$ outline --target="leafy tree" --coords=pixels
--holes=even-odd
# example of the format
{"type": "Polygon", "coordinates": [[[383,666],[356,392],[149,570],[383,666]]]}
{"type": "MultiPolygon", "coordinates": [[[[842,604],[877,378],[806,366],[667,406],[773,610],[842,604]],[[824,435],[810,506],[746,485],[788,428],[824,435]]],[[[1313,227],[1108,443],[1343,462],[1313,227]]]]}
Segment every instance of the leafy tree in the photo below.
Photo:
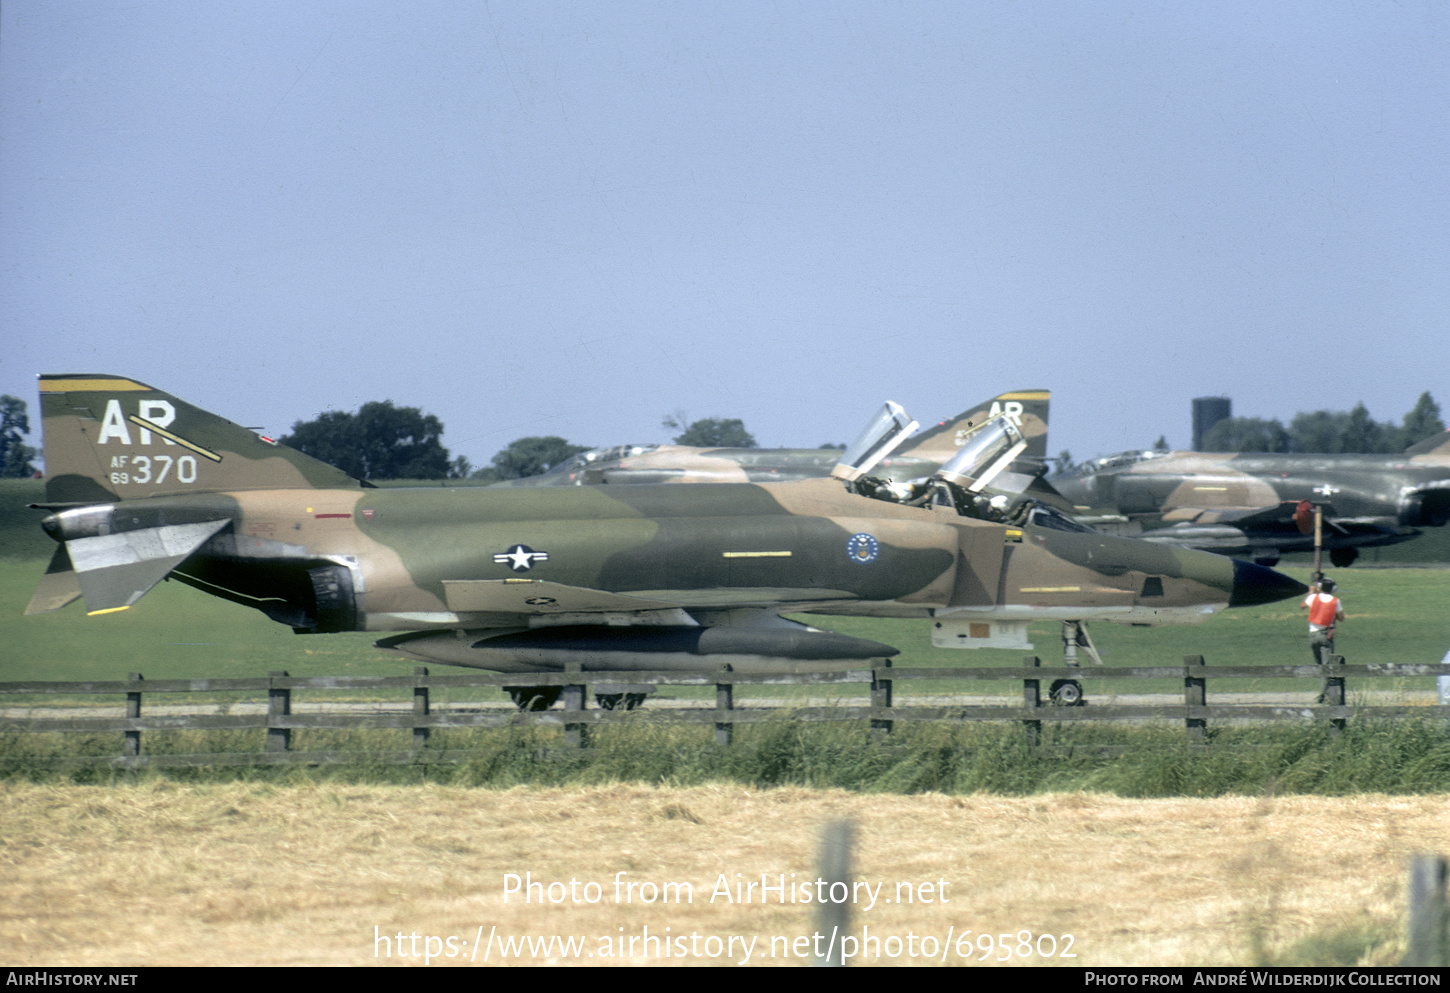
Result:
{"type": "Polygon", "coordinates": [[[1348,413],[1320,410],[1312,412],[1296,414],[1289,427],[1289,432],[1295,451],[1314,453],[1334,453],[1343,451],[1340,442],[1349,418],[1348,413]]]}
{"type": "Polygon", "coordinates": [[[1291,423],[1289,432],[1296,451],[1315,453],[1392,453],[1402,450],[1402,430],[1392,422],[1378,423],[1370,417],[1363,403],[1359,403],[1348,413],[1323,410],[1298,414],[1291,423]]]}
{"type": "Polygon", "coordinates": [[[476,470],[471,477],[476,479],[507,480],[539,475],[574,455],[589,450],[588,446],[571,444],[566,439],[556,436],[536,436],[517,439],[492,457],[493,465],[476,470]]]}
{"type": "Polygon", "coordinates": [[[39,454],[35,448],[24,443],[22,438],[30,432],[26,402],[9,394],[0,396],[0,478],[28,478],[34,475],[36,470],[33,461],[39,454]]]}
{"type": "Polygon", "coordinates": [[[1397,444],[1400,433],[1398,427],[1391,423],[1381,424],[1370,418],[1364,404],[1360,402],[1351,410],[1339,442],[1341,452],[1357,453],[1395,452],[1404,447],[1397,444]]]}
{"type": "Polygon", "coordinates": [[[1410,446],[1424,439],[1445,432],[1445,425],[1441,419],[1439,406],[1427,391],[1421,394],[1415,406],[1404,418],[1400,440],[1402,448],[1410,446]]]}
{"type": "Polygon", "coordinates": [[[675,443],[688,446],[709,448],[714,447],[752,448],[758,447],[755,439],[744,427],[742,420],[736,419],[705,418],[694,422],[681,434],[674,438],[675,443]]]}
{"type": "Polygon", "coordinates": [[[1166,440],[1166,435],[1160,435],[1159,439],[1155,442],[1153,447],[1155,451],[1168,451],[1170,447],[1166,440]]]}
{"type": "Polygon", "coordinates": [[[340,411],[325,412],[312,421],[295,423],[291,433],[279,441],[334,466],[360,479],[444,479],[450,472],[449,453],[441,444],[443,426],[435,415],[426,415],[417,407],[396,407],[388,400],[365,403],[356,414],[340,411]]]}
{"type": "Polygon", "coordinates": [[[819,449],[826,450],[844,450],[848,446],[844,443],[835,444],[829,443],[824,443],[819,446],[819,449]]]}
{"type": "Polygon", "coordinates": [[[1290,451],[1291,440],[1289,434],[1278,420],[1230,417],[1220,421],[1205,433],[1202,443],[1205,452],[1243,452],[1280,453],[1290,451]]]}

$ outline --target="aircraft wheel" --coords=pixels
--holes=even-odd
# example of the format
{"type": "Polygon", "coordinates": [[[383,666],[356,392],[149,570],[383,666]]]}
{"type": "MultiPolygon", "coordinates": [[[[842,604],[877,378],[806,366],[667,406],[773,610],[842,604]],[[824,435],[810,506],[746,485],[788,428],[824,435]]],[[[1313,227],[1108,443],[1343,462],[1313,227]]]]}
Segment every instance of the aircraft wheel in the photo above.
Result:
{"type": "Polygon", "coordinates": [[[1067,707],[1085,705],[1084,695],[1081,683],[1075,680],[1067,679],[1053,681],[1049,695],[1054,706],[1067,707]]]}
{"type": "Polygon", "coordinates": [[[1342,547],[1330,549],[1330,559],[1333,565],[1339,568],[1347,568],[1358,558],[1358,549],[1353,547],[1342,547]]]}
{"type": "Polygon", "coordinates": [[[552,686],[541,686],[539,687],[509,687],[508,691],[514,704],[522,711],[543,711],[548,709],[560,698],[562,691],[562,687],[552,686]]]}
{"type": "Polygon", "coordinates": [[[1262,556],[1253,558],[1254,563],[1266,567],[1272,567],[1278,564],[1280,560],[1280,556],[1274,555],[1272,556],[1262,556]]]}
{"type": "Polygon", "coordinates": [[[614,693],[599,693],[594,696],[599,709],[611,711],[619,709],[633,709],[627,698],[633,694],[614,693]]]}

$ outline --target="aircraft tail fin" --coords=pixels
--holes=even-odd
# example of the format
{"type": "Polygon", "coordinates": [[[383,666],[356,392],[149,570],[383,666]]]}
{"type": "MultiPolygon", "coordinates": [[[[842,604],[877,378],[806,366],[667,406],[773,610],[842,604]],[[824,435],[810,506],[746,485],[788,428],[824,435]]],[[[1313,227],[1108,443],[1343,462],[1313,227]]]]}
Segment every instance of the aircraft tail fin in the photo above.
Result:
{"type": "Polygon", "coordinates": [[[1450,456],[1450,430],[1436,434],[1422,440],[1406,448],[1404,454],[1413,456],[1428,454],[1432,452],[1441,452],[1450,456]]]}
{"type": "Polygon", "coordinates": [[[968,409],[955,417],[928,429],[908,440],[895,454],[945,462],[955,454],[965,435],[992,417],[1005,413],[1012,417],[1027,441],[1027,447],[1022,454],[1024,458],[1047,459],[1047,433],[1050,390],[1021,390],[1002,394],[968,409]]]}
{"type": "Polygon", "coordinates": [[[354,488],[363,484],[338,469],[135,380],[110,374],[41,375],[39,383],[43,424],[47,506],[55,508],[159,496],[262,489],[354,488]]]}

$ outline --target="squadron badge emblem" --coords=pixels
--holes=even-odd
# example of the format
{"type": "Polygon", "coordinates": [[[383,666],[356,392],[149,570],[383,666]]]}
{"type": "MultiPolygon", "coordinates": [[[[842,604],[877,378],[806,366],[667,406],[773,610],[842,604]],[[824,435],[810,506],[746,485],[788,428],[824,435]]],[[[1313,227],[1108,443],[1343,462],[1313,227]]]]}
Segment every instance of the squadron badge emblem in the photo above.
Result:
{"type": "Polygon", "coordinates": [[[514,572],[528,572],[536,562],[548,561],[548,552],[536,551],[525,545],[517,544],[504,553],[496,553],[493,557],[495,564],[507,564],[514,572]]]}
{"type": "Polygon", "coordinates": [[[870,533],[856,533],[848,539],[847,546],[848,555],[852,561],[861,564],[869,564],[877,559],[879,552],[879,543],[870,533]]]}

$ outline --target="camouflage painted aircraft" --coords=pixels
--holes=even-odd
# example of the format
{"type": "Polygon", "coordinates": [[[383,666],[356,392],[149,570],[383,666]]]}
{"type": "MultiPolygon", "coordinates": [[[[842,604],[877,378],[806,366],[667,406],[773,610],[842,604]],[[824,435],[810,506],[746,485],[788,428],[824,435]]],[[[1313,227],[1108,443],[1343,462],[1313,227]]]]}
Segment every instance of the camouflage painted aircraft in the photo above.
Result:
{"type": "MultiPolygon", "coordinates": [[[[573,487],[539,490],[458,487],[379,488],[144,384],[114,375],[43,375],[40,386],[47,474],[44,530],[60,544],[26,613],[54,610],[82,597],[91,616],[126,610],[165,577],[255,609],[299,632],[397,631],[376,644],[410,658],[522,674],[563,670],[748,669],[787,661],[846,662],[897,655],[892,646],[821,630],[780,617],[782,611],[928,618],[938,645],[1021,647],[1029,619],[1104,619],[1138,624],[1196,623],[1227,606],[1263,603],[1302,594],[1306,587],[1270,569],[1209,554],[1098,534],[1035,502],[1024,501],[1017,522],[979,514],[980,484],[1020,454],[1023,438],[1003,416],[984,425],[911,504],[869,497],[872,450],[851,468],[860,478],[688,486],[573,487]]],[[[517,700],[545,697],[524,688],[517,700]]]]}
{"type": "MultiPolygon", "coordinates": [[[[831,449],[705,448],[654,444],[613,446],[578,454],[541,474],[495,485],[510,487],[560,486],[598,484],[783,482],[828,476],[837,463],[839,452],[831,449]]],[[[965,437],[993,417],[1004,414],[1013,418],[1028,444],[1013,472],[1022,474],[1021,488],[1045,470],[1047,424],[1050,396],[1048,390],[1024,390],[1001,394],[914,436],[876,467],[875,476],[897,482],[929,476],[954,455],[965,437]]]]}
{"type": "Polygon", "coordinates": [[[1248,557],[1264,565],[1275,565],[1283,552],[1313,551],[1313,504],[1323,509],[1323,543],[1334,565],[1345,568],[1357,558],[1359,548],[1395,544],[1417,536],[1423,527],[1440,527],[1450,520],[1450,432],[1422,441],[1396,456],[1343,454],[1221,454],[1184,451],[1141,451],[1090,461],[1051,482],[1073,505],[1079,519],[1103,529],[1119,525],[1118,533],[1142,535],[1146,540],[1248,557]]]}

